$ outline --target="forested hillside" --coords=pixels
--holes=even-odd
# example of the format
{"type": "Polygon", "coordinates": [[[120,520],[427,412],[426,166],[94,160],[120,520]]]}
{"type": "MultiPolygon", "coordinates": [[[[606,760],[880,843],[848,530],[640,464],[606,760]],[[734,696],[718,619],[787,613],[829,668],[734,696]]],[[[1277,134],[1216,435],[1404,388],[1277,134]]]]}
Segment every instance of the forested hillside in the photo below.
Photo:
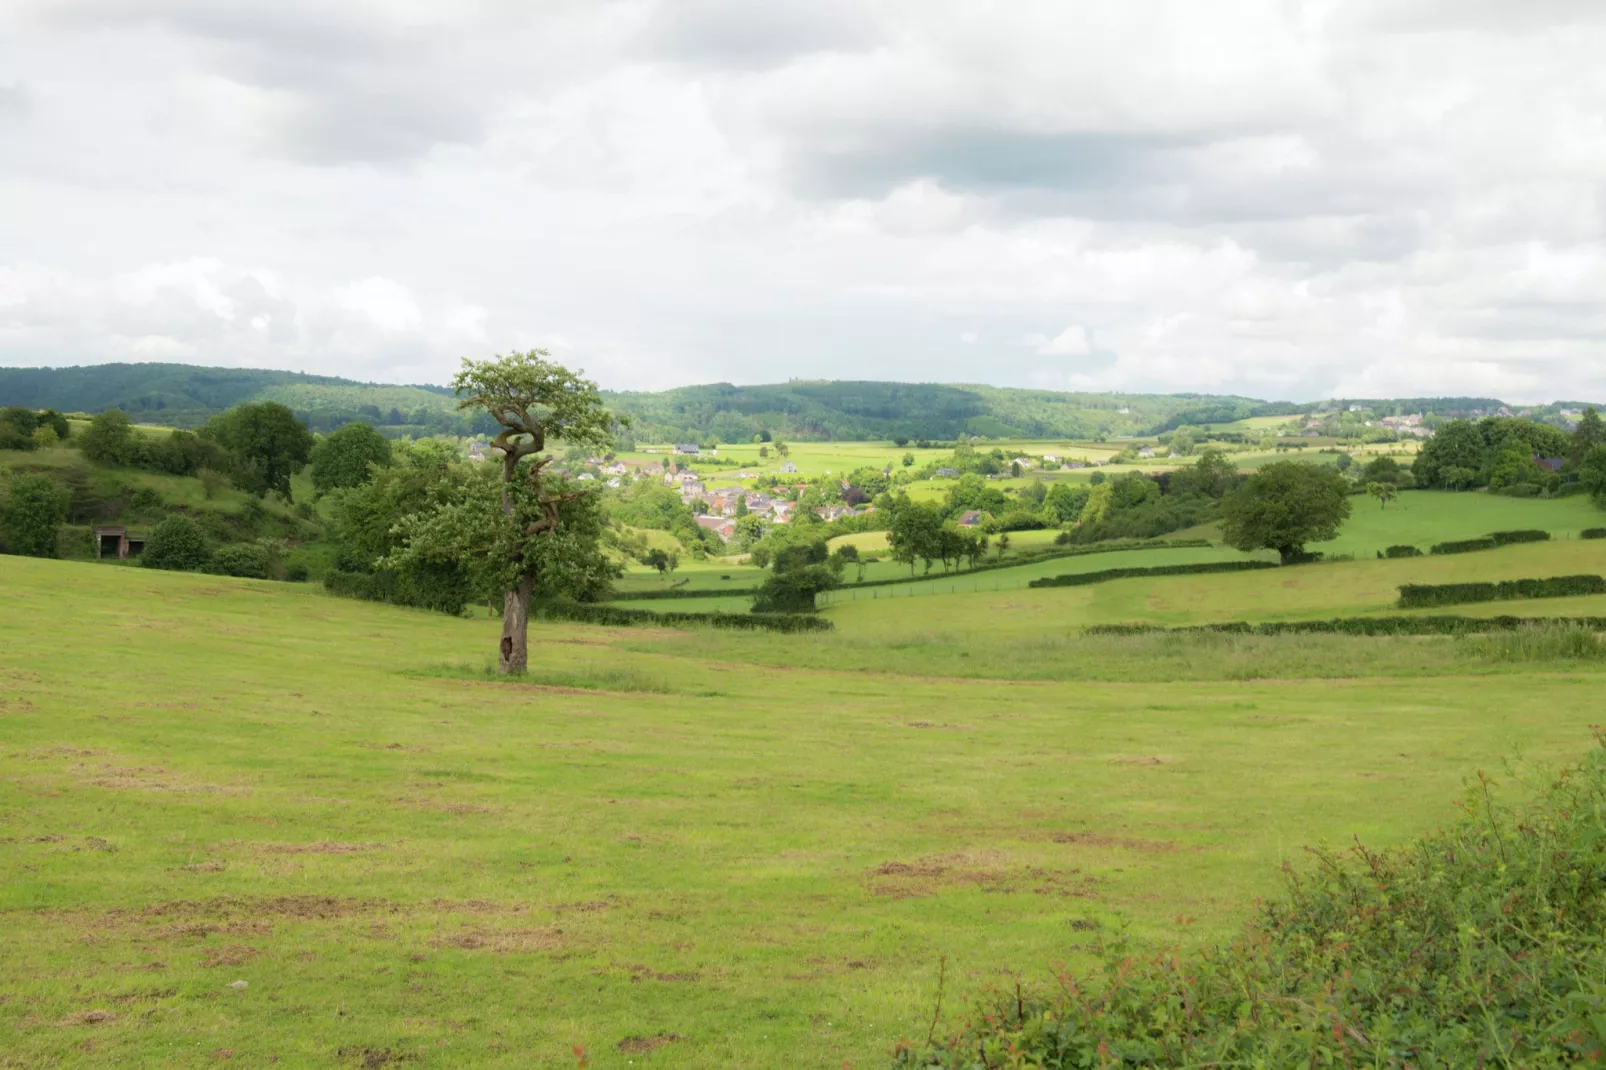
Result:
{"type": "MultiPolygon", "coordinates": [[[[1077,393],[972,385],[917,384],[871,381],[793,381],[782,384],[739,386],[724,383],[683,387],[660,392],[605,392],[608,406],[633,418],[632,437],[641,442],[694,441],[746,442],[761,434],[795,440],[955,439],[962,435],[1007,438],[1090,439],[1162,434],[1182,426],[1221,424],[1258,416],[1278,416],[1357,405],[1380,414],[1430,411],[1442,417],[1491,415],[1502,409],[1498,399],[1440,398],[1301,404],[1202,394],[1077,393]]],[[[450,390],[444,386],[374,384],[286,371],[197,367],[178,364],[109,364],[67,368],[0,368],[0,404],[87,414],[119,408],[136,421],[190,429],[242,402],[272,400],[287,405],[315,431],[325,432],[361,420],[392,436],[486,433],[489,429],[459,411],[450,390]]],[[[1532,411],[1535,417],[1563,425],[1561,402],[1532,411]]]]}

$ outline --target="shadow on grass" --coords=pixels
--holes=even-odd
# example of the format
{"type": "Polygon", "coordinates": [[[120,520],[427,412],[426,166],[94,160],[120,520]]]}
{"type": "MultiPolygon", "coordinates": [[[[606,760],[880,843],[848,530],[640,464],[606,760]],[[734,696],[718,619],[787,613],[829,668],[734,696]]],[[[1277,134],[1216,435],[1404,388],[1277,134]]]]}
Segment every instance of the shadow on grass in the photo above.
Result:
{"type": "Polygon", "coordinates": [[[463,680],[516,685],[531,685],[582,690],[664,694],[685,693],[707,696],[720,694],[712,691],[691,691],[673,686],[665,678],[627,667],[618,667],[586,665],[564,668],[533,667],[523,674],[501,675],[492,664],[447,663],[419,669],[405,670],[403,675],[419,678],[463,680]]]}

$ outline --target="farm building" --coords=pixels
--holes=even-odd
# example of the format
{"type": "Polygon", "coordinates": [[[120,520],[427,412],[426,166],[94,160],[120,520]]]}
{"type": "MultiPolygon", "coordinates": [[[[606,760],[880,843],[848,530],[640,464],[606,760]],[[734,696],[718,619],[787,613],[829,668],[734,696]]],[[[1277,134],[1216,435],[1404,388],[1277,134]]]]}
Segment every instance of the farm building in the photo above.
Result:
{"type": "Polygon", "coordinates": [[[677,444],[674,448],[674,452],[678,454],[689,455],[700,455],[700,447],[695,444],[677,444]]]}
{"type": "Polygon", "coordinates": [[[145,540],[143,536],[131,536],[123,526],[96,526],[94,532],[97,558],[115,557],[121,561],[137,556],[143,552],[145,540]]]}
{"type": "Polygon", "coordinates": [[[982,522],[984,515],[981,511],[972,509],[964,512],[957,518],[956,523],[962,527],[976,527],[982,522]]]}

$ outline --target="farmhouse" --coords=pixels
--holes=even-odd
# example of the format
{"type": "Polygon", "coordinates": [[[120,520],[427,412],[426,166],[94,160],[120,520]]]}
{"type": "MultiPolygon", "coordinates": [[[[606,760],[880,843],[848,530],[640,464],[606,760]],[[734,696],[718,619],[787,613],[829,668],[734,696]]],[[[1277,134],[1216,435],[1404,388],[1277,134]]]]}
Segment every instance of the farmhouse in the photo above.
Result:
{"type": "Polygon", "coordinates": [[[981,523],[984,515],[981,511],[972,509],[964,512],[958,517],[956,523],[962,527],[976,527],[981,523]]]}
{"type": "Polygon", "coordinates": [[[793,474],[798,472],[797,466],[792,462],[788,460],[782,464],[780,470],[782,473],[793,474]]]}
{"type": "Polygon", "coordinates": [[[938,478],[956,478],[960,475],[959,471],[950,467],[943,467],[936,470],[934,474],[938,478]]]}
{"type": "Polygon", "coordinates": [[[1051,454],[1045,454],[1042,460],[1046,463],[1052,463],[1057,464],[1061,462],[1060,456],[1051,454]]]}
{"type": "Polygon", "coordinates": [[[844,505],[829,505],[820,507],[815,510],[816,514],[828,523],[840,519],[856,515],[852,507],[844,505]]]}
{"type": "Polygon", "coordinates": [[[1559,472],[1565,464],[1565,459],[1558,457],[1547,457],[1535,455],[1533,459],[1536,465],[1542,470],[1548,472],[1559,472]]]}
{"type": "Polygon", "coordinates": [[[713,531],[726,541],[733,537],[735,526],[733,521],[727,518],[719,516],[703,515],[696,517],[696,521],[699,526],[707,530],[713,531]]]}
{"type": "Polygon", "coordinates": [[[700,447],[695,444],[677,444],[674,448],[674,453],[685,455],[700,455],[700,447]]]}
{"type": "Polygon", "coordinates": [[[784,500],[775,500],[772,505],[773,520],[777,523],[788,523],[796,506],[795,502],[784,500]]]}
{"type": "Polygon", "coordinates": [[[622,462],[616,462],[607,466],[602,469],[603,473],[612,476],[623,476],[627,474],[629,470],[622,462]]]}
{"type": "Polygon", "coordinates": [[[1155,450],[1151,447],[1145,446],[1138,451],[1138,456],[1141,458],[1153,458],[1155,455],[1155,450]]]}

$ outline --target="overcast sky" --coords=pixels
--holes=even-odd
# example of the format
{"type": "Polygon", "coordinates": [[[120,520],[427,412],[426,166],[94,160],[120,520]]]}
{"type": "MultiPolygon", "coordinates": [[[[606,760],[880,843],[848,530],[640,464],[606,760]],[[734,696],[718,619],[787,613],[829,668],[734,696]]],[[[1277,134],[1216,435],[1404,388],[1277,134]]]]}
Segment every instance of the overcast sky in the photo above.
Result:
{"type": "Polygon", "coordinates": [[[1232,392],[1272,398],[1485,393],[1520,401],[1606,396],[1606,1],[1592,0],[350,0],[0,0],[0,365],[149,360],[288,368],[385,381],[445,381],[460,357],[545,345],[614,389],[813,378],[875,378],[1087,389],[1232,392]]]}

